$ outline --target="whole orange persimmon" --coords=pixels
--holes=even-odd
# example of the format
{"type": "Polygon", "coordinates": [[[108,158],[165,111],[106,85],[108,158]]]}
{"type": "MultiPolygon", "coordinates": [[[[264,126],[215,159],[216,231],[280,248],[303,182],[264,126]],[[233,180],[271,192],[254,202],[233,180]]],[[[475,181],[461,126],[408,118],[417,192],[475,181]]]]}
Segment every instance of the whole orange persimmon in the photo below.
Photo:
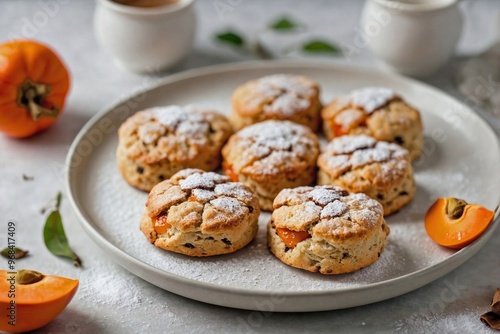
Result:
{"type": "Polygon", "coordinates": [[[51,126],[62,113],[65,101],[70,85],[70,78],[66,67],[58,56],[47,46],[31,40],[16,40],[0,45],[0,131],[11,137],[22,138],[27,137],[44,130],[51,126]]]}

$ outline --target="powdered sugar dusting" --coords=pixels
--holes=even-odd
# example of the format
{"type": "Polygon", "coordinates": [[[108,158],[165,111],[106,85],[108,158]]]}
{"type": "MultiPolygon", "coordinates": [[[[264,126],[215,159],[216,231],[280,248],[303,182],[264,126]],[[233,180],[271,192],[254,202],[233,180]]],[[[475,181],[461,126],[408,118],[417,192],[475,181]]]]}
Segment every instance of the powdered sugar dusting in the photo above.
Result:
{"type": "Polygon", "coordinates": [[[158,107],[151,109],[151,116],[155,118],[160,124],[166,126],[170,131],[174,131],[178,124],[188,119],[189,115],[185,110],[178,106],[168,106],[164,107],[158,107]]]}
{"type": "Polygon", "coordinates": [[[352,104],[363,109],[368,113],[371,113],[379,108],[383,106],[392,99],[396,97],[396,95],[394,91],[390,89],[382,87],[368,87],[356,90],[355,90],[348,96],[352,104]]]}
{"type": "Polygon", "coordinates": [[[282,121],[268,120],[247,127],[241,130],[237,134],[239,141],[235,144],[239,149],[243,150],[248,157],[252,157],[253,166],[258,165],[261,172],[267,174],[272,174],[279,170],[279,166],[297,159],[304,159],[307,155],[311,154],[311,148],[315,148],[319,145],[314,139],[312,131],[307,127],[288,121],[282,121]]]}
{"type": "Polygon", "coordinates": [[[158,107],[145,110],[139,113],[137,120],[141,123],[138,127],[137,133],[140,140],[145,144],[151,144],[157,141],[162,137],[169,134],[175,135],[176,141],[185,142],[190,142],[199,145],[204,145],[207,141],[211,118],[210,114],[188,109],[173,105],[174,106],[158,107]]]}
{"type": "Polygon", "coordinates": [[[328,144],[324,152],[320,155],[319,164],[326,163],[327,169],[331,172],[334,177],[348,170],[357,168],[374,163],[380,163],[392,160],[402,160],[405,164],[409,154],[407,150],[396,144],[385,142],[379,142],[372,138],[365,135],[346,135],[334,139],[328,144]]]}
{"type": "Polygon", "coordinates": [[[297,111],[299,111],[306,109],[310,106],[310,102],[296,95],[288,93],[278,96],[272,103],[263,107],[264,112],[270,115],[281,114],[290,117],[294,115],[297,111]]]}
{"type": "Polygon", "coordinates": [[[216,184],[229,181],[229,178],[225,176],[212,172],[208,172],[204,173],[198,173],[192,174],[187,177],[179,182],[181,189],[186,190],[197,188],[213,189],[216,184]]]}
{"type": "MultiPolygon", "coordinates": [[[[342,188],[334,186],[316,186],[304,192],[304,187],[300,191],[300,195],[307,195],[308,200],[304,203],[296,203],[293,205],[302,205],[301,209],[294,213],[294,220],[298,219],[302,221],[317,221],[322,220],[322,224],[327,224],[334,234],[340,233],[339,231],[349,232],[349,226],[359,226],[355,228],[371,226],[378,223],[383,214],[382,206],[376,201],[361,193],[351,194],[342,188]],[[331,220],[338,217],[349,220],[348,225],[342,226],[346,223],[339,220],[331,220]]],[[[284,190],[289,198],[299,195],[299,191],[296,188],[284,190]]],[[[286,205],[287,201],[281,200],[282,204],[277,206],[286,205]]]]}
{"type": "Polygon", "coordinates": [[[335,118],[335,122],[336,124],[340,124],[347,128],[351,128],[351,124],[354,124],[358,122],[364,118],[364,112],[356,109],[346,109],[337,114],[335,118]]]}
{"type": "Polygon", "coordinates": [[[267,115],[284,115],[289,117],[307,108],[311,105],[309,100],[316,92],[314,88],[314,84],[309,80],[305,80],[305,78],[297,76],[285,74],[278,74],[259,78],[256,82],[258,94],[252,103],[260,104],[266,101],[272,101],[268,104],[264,105],[263,110],[267,115]]]}
{"type": "Polygon", "coordinates": [[[141,140],[146,144],[150,144],[166,133],[166,131],[165,127],[158,123],[153,123],[152,122],[144,124],[138,128],[138,135],[141,140]]]}
{"type": "Polygon", "coordinates": [[[335,200],[340,198],[341,194],[340,192],[334,189],[330,189],[323,187],[316,187],[309,193],[309,197],[316,203],[323,206],[335,200]]]}
{"type": "Polygon", "coordinates": [[[337,200],[327,204],[323,209],[321,213],[321,219],[328,218],[332,218],[341,216],[348,208],[347,204],[337,200]]]}
{"type": "Polygon", "coordinates": [[[224,183],[216,185],[214,191],[216,195],[220,196],[235,197],[240,200],[248,202],[252,200],[253,194],[249,190],[242,186],[242,184],[234,182],[230,182],[228,183],[224,183]]]}
{"type": "Polygon", "coordinates": [[[194,195],[199,202],[205,203],[217,197],[215,193],[213,191],[204,189],[193,189],[192,191],[192,195],[194,195]]]}
{"type": "Polygon", "coordinates": [[[210,201],[210,205],[211,204],[219,211],[227,215],[238,215],[243,214],[246,212],[241,202],[231,197],[221,197],[210,201]]]}
{"type": "Polygon", "coordinates": [[[377,141],[372,137],[365,135],[358,135],[356,136],[342,136],[337,138],[331,142],[331,149],[333,153],[340,154],[346,154],[351,153],[359,149],[369,148],[370,147],[374,147],[377,141]]]}

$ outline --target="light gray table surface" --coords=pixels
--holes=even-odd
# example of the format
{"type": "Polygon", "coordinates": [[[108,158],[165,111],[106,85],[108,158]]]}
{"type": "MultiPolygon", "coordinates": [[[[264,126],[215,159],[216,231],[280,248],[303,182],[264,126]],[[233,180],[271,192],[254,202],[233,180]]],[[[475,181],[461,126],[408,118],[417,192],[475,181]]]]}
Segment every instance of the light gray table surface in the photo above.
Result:
{"type": "MultiPolygon", "coordinates": [[[[486,311],[494,291],[500,284],[500,230],[496,231],[492,238],[478,254],[453,272],[418,290],[390,300],[366,306],[328,312],[288,314],[255,312],[213,306],[184,298],[158,288],[133,275],[110,260],[90,239],[81,228],[67,198],[63,198],[62,213],[69,242],[85,263],[82,269],[73,268],[71,264],[50,254],[44,246],[42,235],[44,216],[38,211],[59,191],[65,191],[62,168],[69,146],[78,132],[91,116],[137,89],[144,88],[151,78],[124,72],[113,64],[109,56],[101,50],[93,35],[92,19],[95,3],[88,0],[0,0],[0,42],[23,35],[23,30],[48,3],[58,4],[49,19],[40,21],[29,33],[31,37],[52,45],[64,59],[71,71],[73,84],[65,112],[59,121],[48,131],[26,140],[15,140],[0,136],[0,210],[1,214],[0,247],[6,243],[7,235],[6,223],[10,220],[17,222],[16,241],[18,247],[30,249],[30,256],[17,262],[18,268],[29,268],[80,279],[80,288],[73,301],[56,320],[37,332],[42,333],[148,333],[173,332],[177,333],[262,332],[288,333],[295,332],[340,332],[369,333],[392,332],[425,333],[492,333],[479,320],[479,315],[486,311]],[[34,176],[34,181],[23,181],[22,174],[34,176]]],[[[194,48],[185,61],[170,73],[208,65],[252,59],[252,56],[239,53],[215,43],[212,35],[229,27],[251,34],[273,20],[285,14],[307,24],[310,36],[318,36],[341,43],[352,43],[363,2],[357,0],[327,1],[199,0],[196,5],[199,24],[194,48]],[[220,16],[215,8],[219,1],[229,5],[229,11],[220,16]]],[[[486,49],[493,42],[495,22],[499,18],[500,4],[499,0],[475,0],[462,3],[466,13],[464,31],[457,51],[460,56],[474,54],[486,49]]],[[[426,81],[460,98],[452,83],[456,60],[426,81]]],[[[332,62],[368,67],[377,66],[368,49],[362,49],[350,58],[336,57],[332,62]]],[[[479,112],[500,134],[500,121],[479,110],[479,112]]],[[[0,259],[0,268],[7,268],[5,260],[0,259]]]]}

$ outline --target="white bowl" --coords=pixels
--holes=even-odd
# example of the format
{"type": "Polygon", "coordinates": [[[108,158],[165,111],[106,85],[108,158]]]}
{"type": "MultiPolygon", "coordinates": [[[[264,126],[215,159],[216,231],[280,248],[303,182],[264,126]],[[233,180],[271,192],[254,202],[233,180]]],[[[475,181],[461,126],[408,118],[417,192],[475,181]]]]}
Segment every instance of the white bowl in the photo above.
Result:
{"type": "Polygon", "coordinates": [[[146,73],[157,72],[171,68],[181,61],[188,53],[192,46],[195,34],[196,24],[196,18],[193,7],[194,0],[181,0],[177,3],[154,7],[137,7],[120,4],[111,0],[97,0],[94,22],[95,33],[98,41],[106,51],[112,55],[117,64],[133,72],[146,73]]]}
{"type": "Polygon", "coordinates": [[[394,71],[416,77],[425,77],[431,75],[448,61],[453,54],[461,33],[463,20],[458,6],[459,0],[367,0],[362,14],[360,32],[375,55],[385,66],[394,71]]]}

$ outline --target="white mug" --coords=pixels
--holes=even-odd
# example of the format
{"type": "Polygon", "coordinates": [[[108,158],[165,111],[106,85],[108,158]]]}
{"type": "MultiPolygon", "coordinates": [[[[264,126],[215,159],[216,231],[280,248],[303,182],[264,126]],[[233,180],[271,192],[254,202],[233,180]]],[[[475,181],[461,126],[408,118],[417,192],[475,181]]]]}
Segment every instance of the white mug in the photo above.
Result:
{"type": "Polygon", "coordinates": [[[196,18],[193,7],[194,0],[180,0],[175,3],[152,7],[138,7],[126,5],[110,0],[97,0],[97,6],[94,19],[95,34],[102,47],[112,55],[117,64],[133,72],[144,73],[159,72],[170,68],[178,63],[185,57],[192,47],[196,26],[196,18]]]}
{"type": "Polygon", "coordinates": [[[418,77],[425,77],[430,75],[446,63],[453,54],[461,33],[463,22],[463,18],[458,5],[459,0],[367,0],[361,17],[361,28],[364,32],[369,46],[375,55],[385,66],[394,71],[407,75],[418,77]]]}

